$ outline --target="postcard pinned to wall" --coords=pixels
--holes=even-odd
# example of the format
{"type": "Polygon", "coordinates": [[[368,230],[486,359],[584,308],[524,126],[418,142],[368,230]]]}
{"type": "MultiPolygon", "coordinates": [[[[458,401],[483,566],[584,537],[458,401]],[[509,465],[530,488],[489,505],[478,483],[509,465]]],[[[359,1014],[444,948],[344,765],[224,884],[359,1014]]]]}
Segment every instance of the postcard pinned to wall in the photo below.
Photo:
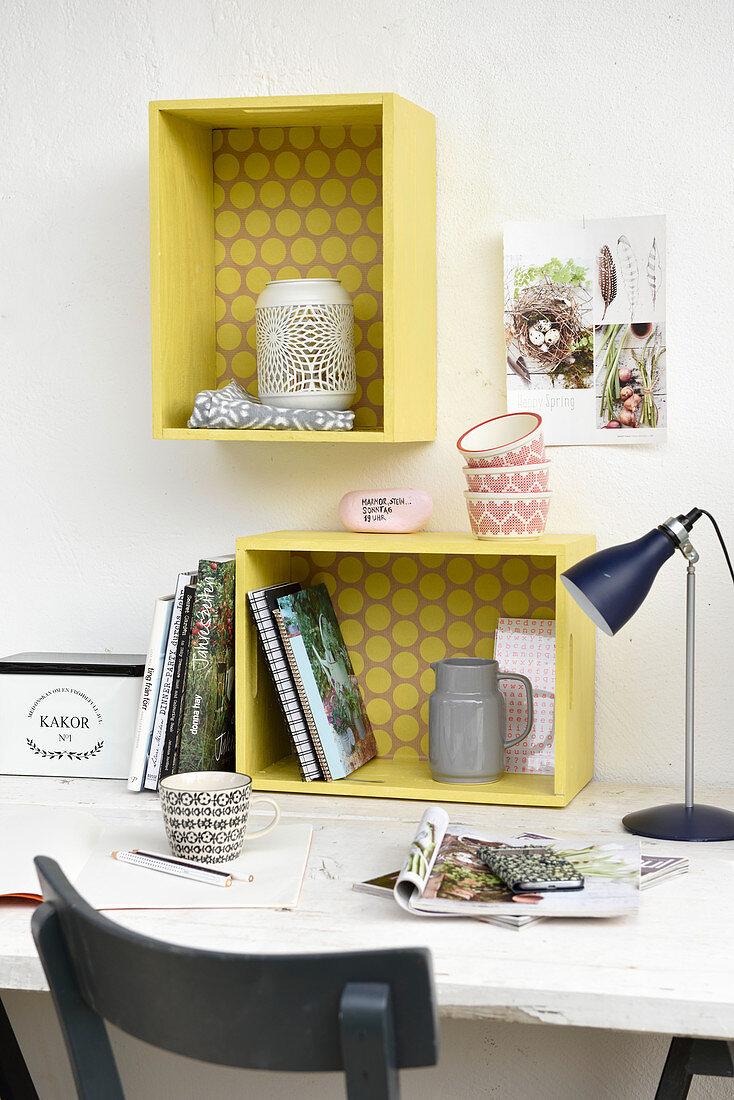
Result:
{"type": "Polygon", "coordinates": [[[666,272],[664,215],[561,223],[507,223],[504,230],[505,326],[507,361],[507,403],[509,412],[536,411],[543,417],[545,442],[550,445],[641,443],[665,438],[667,406],[665,303],[666,272]]]}

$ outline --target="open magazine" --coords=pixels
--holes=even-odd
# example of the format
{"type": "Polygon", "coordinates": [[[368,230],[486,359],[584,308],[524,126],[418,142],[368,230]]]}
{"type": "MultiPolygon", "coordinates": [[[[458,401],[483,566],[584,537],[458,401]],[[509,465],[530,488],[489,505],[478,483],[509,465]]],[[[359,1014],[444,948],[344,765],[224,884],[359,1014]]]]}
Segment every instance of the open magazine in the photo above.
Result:
{"type": "MultiPolygon", "coordinates": [[[[401,871],[355,885],[355,889],[373,893],[392,892],[402,908],[419,915],[466,916],[518,928],[548,916],[601,917],[623,915],[637,911],[642,880],[639,841],[634,837],[547,836],[529,832],[508,838],[468,826],[450,825],[448,814],[434,805],[425,811],[401,871]],[[544,845],[571,862],[584,877],[584,889],[576,891],[559,891],[533,895],[532,899],[512,891],[497,879],[477,855],[478,849],[485,846],[523,846],[544,845]]],[[[645,856],[650,884],[687,870],[687,861],[671,857],[645,856]]]]}

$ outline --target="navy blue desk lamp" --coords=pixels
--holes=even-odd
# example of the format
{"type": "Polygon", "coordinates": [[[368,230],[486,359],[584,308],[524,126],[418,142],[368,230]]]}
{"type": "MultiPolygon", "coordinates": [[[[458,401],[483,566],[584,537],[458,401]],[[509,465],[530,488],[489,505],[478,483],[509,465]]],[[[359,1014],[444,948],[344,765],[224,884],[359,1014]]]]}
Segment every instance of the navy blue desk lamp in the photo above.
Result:
{"type": "Polygon", "coordinates": [[[697,841],[734,840],[734,813],[724,809],[694,803],[694,673],[695,617],[695,565],[700,558],[689,539],[691,527],[704,514],[712,521],[734,580],[734,572],[722,535],[714,518],[707,511],[696,508],[684,516],[673,517],[635,541],[602,550],[582,560],[560,576],[565,588],[599,629],[610,636],[616,634],[638,610],[646,597],[661,566],[679,549],[687,561],[685,771],[685,803],[667,804],[631,813],[622,818],[625,828],[634,834],[668,840],[697,841]]]}

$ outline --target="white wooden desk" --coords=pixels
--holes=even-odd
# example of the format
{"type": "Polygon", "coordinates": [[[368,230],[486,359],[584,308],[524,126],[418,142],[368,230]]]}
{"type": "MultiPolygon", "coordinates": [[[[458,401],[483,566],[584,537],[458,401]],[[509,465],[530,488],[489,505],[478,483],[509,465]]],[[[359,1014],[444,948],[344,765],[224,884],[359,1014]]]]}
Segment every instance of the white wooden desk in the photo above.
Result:
{"type": "MultiPolygon", "coordinates": [[[[387,899],[354,893],[352,882],[398,868],[423,808],[418,802],[293,795],[277,797],[286,819],[306,819],[314,825],[314,840],[300,904],[294,911],[131,911],[114,915],[126,926],[176,943],[236,951],[323,951],[374,946],[426,945],[433,954],[440,1014],[451,1018],[477,1018],[731,1039],[734,1035],[734,950],[730,931],[734,902],[734,844],[690,845],[643,841],[645,848],[688,855],[691,872],[643,893],[638,917],[586,921],[553,920],[515,931],[471,921],[412,917],[387,899]]],[[[593,783],[565,810],[451,806],[451,821],[488,825],[506,831],[529,829],[619,834],[623,812],[679,798],[678,791],[593,783]]],[[[145,819],[160,812],[157,794],[129,794],[122,782],[1,777],[0,802],[82,807],[109,823],[145,819]]],[[[30,933],[30,906],[5,902],[0,908],[0,989],[41,990],[47,988],[30,933]]],[[[734,808],[734,791],[717,791],[700,800],[734,808]]]]}

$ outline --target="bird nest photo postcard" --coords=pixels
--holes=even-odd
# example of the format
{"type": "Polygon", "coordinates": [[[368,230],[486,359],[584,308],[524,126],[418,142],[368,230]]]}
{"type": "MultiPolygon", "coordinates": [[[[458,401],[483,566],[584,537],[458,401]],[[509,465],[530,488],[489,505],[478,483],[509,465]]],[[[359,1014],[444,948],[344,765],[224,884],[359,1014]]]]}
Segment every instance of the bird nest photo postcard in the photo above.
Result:
{"type": "Polygon", "coordinates": [[[664,437],[666,421],[665,268],[665,219],[661,215],[566,223],[507,223],[504,231],[505,329],[508,412],[538,412],[543,418],[546,444],[558,445],[648,442],[664,437]]]}

